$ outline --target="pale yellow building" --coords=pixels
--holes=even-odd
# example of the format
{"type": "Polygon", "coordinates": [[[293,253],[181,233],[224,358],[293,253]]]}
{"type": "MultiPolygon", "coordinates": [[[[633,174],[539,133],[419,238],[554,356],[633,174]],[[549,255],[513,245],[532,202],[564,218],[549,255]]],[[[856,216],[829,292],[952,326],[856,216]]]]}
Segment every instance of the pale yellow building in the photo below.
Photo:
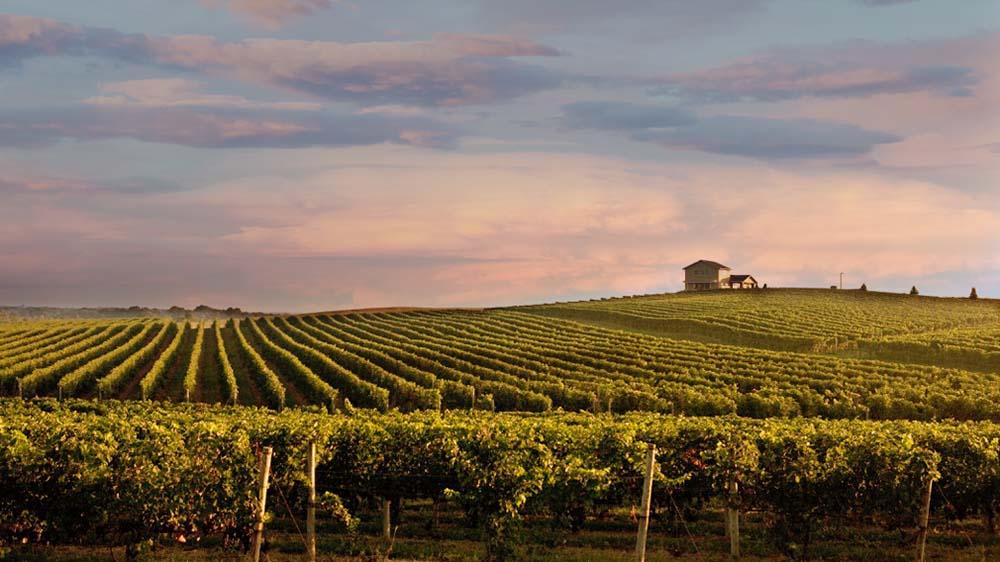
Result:
{"type": "Polygon", "coordinates": [[[750,275],[734,275],[730,274],[731,269],[723,264],[708,260],[699,260],[684,268],[685,274],[685,290],[690,291],[720,289],[751,289],[759,287],[757,281],[750,275]]]}

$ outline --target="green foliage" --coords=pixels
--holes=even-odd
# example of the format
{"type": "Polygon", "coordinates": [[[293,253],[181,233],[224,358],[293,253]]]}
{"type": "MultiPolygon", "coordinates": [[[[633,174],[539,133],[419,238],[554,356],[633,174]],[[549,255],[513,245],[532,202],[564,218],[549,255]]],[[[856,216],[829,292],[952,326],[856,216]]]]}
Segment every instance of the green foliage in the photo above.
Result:
{"type": "Polygon", "coordinates": [[[317,446],[322,497],[321,504],[349,531],[356,522],[340,497],[447,498],[457,500],[482,533],[492,560],[516,558],[519,521],[528,515],[549,517],[574,529],[611,506],[632,505],[638,497],[646,442],[657,446],[653,508],[693,510],[713,499],[738,502],[742,509],[768,513],[772,536],[791,558],[808,557],[809,542],[830,520],[876,520],[890,527],[913,527],[925,483],[932,478],[942,494],[934,496],[934,513],[957,519],[987,515],[1000,508],[1000,425],[989,423],[868,422],[797,419],[686,418],[645,412],[625,415],[559,414],[514,415],[479,412],[384,414],[369,411],[333,416],[292,409],[280,412],[251,408],[106,401],[0,400],[0,545],[23,541],[123,545],[169,536],[193,539],[218,533],[234,544],[246,539],[253,520],[257,449],[274,447],[273,485],[290,492],[305,483],[306,453],[311,442],[317,446]],[[729,496],[730,482],[738,483],[738,497],[729,496]]]}
{"type": "Polygon", "coordinates": [[[50,390],[64,374],[121,345],[142,328],[141,324],[116,324],[109,325],[108,329],[86,339],[52,352],[37,360],[17,365],[0,377],[15,381],[18,393],[23,396],[33,396],[50,390]]]}
{"type": "Polygon", "coordinates": [[[205,326],[203,322],[198,326],[193,347],[183,381],[184,396],[186,400],[190,400],[196,389],[198,382],[198,376],[201,357],[204,345],[204,338],[205,326]]]}
{"type": "Polygon", "coordinates": [[[111,397],[132,377],[136,376],[140,368],[151,360],[167,338],[176,331],[174,322],[168,322],[160,330],[148,343],[116,366],[106,375],[97,381],[98,396],[111,397]]]}
{"type": "MultiPolygon", "coordinates": [[[[248,321],[250,328],[264,355],[273,363],[280,366],[283,372],[291,374],[299,385],[308,393],[312,402],[322,404],[331,412],[335,411],[339,394],[337,390],[318,376],[294,354],[273,342],[260,329],[256,321],[249,319],[248,321]]],[[[287,344],[286,339],[277,334],[280,342],[287,344]]]]}
{"type": "Polygon", "coordinates": [[[236,404],[238,397],[238,386],[236,376],[227,352],[222,334],[220,321],[216,320],[213,328],[217,346],[218,356],[222,371],[226,400],[226,404],[236,404]]]}
{"type": "Polygon", "coordinates": [[[60,395],[71,396],[92,386],[97,379],[115,367],[141,348],[147,337],[156,329],[162,330],[165,326],[155,323],[149,323],[128,340],[78,367],[61,378],[57,384],[60,395]]]}
{"type": "Polygon", "coordinates": [[[766,291],[726,291],[694,292],[521,307],[515,309],[540,315],[576,320],[673,337],[791,351],[831,351],[851,348],[854,341],[877,341],[884,337],[958,327],[997,325],[998,311],[996,307],[954,298],[923,298],[916,300],[901,294],[868,291],[865,284],[860,291],[833,291],[814,289],[777,289],[766,291]]]}
{"type": "Polygon", "coordinates": [[[341,530],[352,532],[356,531],[359,523],[356,517],[351,514],[339,496],[331,492],[325,492],[317,498],[318,510],[325,513],[341,530]]]}
{"type": "MultiPolygon", "coordinates": [[[[240,391],[275,409],[284,406],[285,380],[301,391],[295,397],[305,405],[342,406],[345,398],[357,407],[405,411],[449,409],[536,412],[553,410],[621,413],[643,411],[691,415],[738,415],[757,418],[801,416],[831,418],[1000,420],[1000,310],[990,301],[919,299],[877,293],[841,292],[829,303],[826,292],[780,292],[714,296],[735,303],[734,319],[752,313],[766,332],[776,314],[793,335],[809,318],[842,323],[845,334],[858,333],[856,324],[865,323],[903,332],[838,343],[866,353],[888,353],[903,360],[926,361],[945,355],[976,371],[749,348],[658,337],[591,326],[541,314],[550,308],[477,311],[426,311],[269,317],[232,323],[234,340],[220,339],[224,328],[214,326],[222,382],[219,399],[233,403],[240,391]],[[926,304],[937,320],[915,311],[926,304]],[[954,327],[924,331],[935,323],[954,327]],[[816,302],[818,311],[807,311],[807,302],[816,302]],[[775,305],[793,307],[778,314],[775,305]]],[[[189,394],[199,380],[205,336],[176,338],[165,347],[135,336],[147,325],[135,322],[87,327],[58,325],[38,330],[25,329],[7,339],[16,357],[49,347],[37,369],[35,359],[0,370],[0,393],[15,394],[18,381],[25,395],[51,394],[58,384],[64,394],[87,395],[96,379],[123,363],[101,393],[117,392],[152,363],[141,393],[148,398],[178,356],[190,357],[182,384],[189,394]],[[64,348],[51,348],[62,336],[68,339],[64,348]],[[34,344],[13,345],[19,339],[33,340],[34,344]],[[85,372],[66,376],[92,362],[85,372]]],[[[688,322],[704,322],[704,329],[715,329],[720,310],[701,295],[606,300],[586,304],[639,314],[668,316],[683,303],[688,322]]]]}
{"type": "Polygon", "coordinates": [[[157,357],[153,365],[140,382],[140,392],[142,399],[149,399],[158,386],[162,383],[163,376],[169,366],[177,356],[182,342],[188,327],[188,322],[182,322],[178,324],[172,341],[159,357],[157,357]]]}
{"type": "Polygon", "coordinates": [[[269,407],[277,409],[283,408],[285,400],[285,388],[276,374],[269,368],[264,360],[256,350],[248,342],[240,327],[240,321],[232,318],[232,328],[241,349],[248,359],[250,369],[264,393],[269,407]]]}
{"type": "MultiPolygon", "coordinates": [[[[316,382],[330,388],[335,398],[337,391],[332,388],[335,387],[360,407],[371,407],[383,411],[389,408],[389,394],[386,389],[362,380],[358,376],[334,361],[327,355],[312,347],[299,343],[287,334],[276,329],[268,319],[262,322],[268,328],[270,334],[290,351],[285,351],[287,361],[296,362],[311,373],[310,368],[323,375],[322,379],[313,374],[316,382]]],[[[303,372],[297,368],[296,372],[303,372]]]]}

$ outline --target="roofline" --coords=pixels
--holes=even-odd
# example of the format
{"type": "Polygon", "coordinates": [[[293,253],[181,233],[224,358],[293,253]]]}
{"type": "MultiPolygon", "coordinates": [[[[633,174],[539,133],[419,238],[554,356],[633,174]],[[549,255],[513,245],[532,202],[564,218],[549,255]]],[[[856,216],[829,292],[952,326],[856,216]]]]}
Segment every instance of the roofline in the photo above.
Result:
{"type": "Polygon", "coordinates": [[[720,269],[731,270],[729,267],[717,262],[713,262],[710,260],[701,259],[681,269],[685,270],[690,268],[698,264],[703,262],[707,262],[715,264],[720,266],[720,269]]]}

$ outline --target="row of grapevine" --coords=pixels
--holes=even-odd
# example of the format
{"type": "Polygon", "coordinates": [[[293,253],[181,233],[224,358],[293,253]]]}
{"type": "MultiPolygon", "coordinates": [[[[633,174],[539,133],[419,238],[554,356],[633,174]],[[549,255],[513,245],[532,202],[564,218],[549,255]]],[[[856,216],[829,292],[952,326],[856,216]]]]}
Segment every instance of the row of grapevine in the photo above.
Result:
{"type": "MultiPolygon", "coordinates": [[[[35,348],[17,353],[24,361],[6,366],[0,358],[0,393],[47,394],[58,388],[63,395],[89,392],[90,384],[133,353],[143,350],[136,362],[153,363],[139,389],[148,398],[178,356],[191,357],[182,367],[184,394],[200,399],[232,401],[240,394],[278,408],[286,404],[286,385],[290,403],[330,405],[338,396],[355,406],[380,410],[471,409],[544,412],[552,409],[598,412],[652,411],[677,414],[890,419],[943,419],[1000,420],[1000,373],[986,369],[979,371],[766,350],[656,337],[552,318],[519,310],[427,311],[268,317],[231,323],[234,339],[219,343],[224,328],[200,326],[197,338],[175,336],[169,345],[147,345],[149,321],[59,326],[63,340],[37,339],[35,348]],[[220,368],[222,392],[195,393],[204,366],[220,368]],[[205,328],[212,328],[216,339],[206,343],[205,328]],[[242,360],[229,362],[232,353],[242,360]]],[[[138,368],[130,362],[100,387],[101,393],[126,387],[138,368]]],[[[923,345],[900,341],[894,345],[923,345]]],[[[184,395],[175,387],[172,396],[184,395]]]]}
{"type": "MultiPolygon", "coordinates": [[[[424,323],[409,318],[398,320],[390,315],[385,315],[372,323],[438,350],[446,350],[462,359],[478,365],[524,379],[544,381],[545,386],[537,388],[552,399],[553,406],[573,411],[595,409],[599,392],[604,399],[607,392],[616,392],[606,384],[609,375],[593,377],[580,374],[575,366],[567,369],[555,365],[548,361],[539,361],[524,353],[512,354],[506,345],[489,346],[476,339],[469,339],[464,332],[449,331],[441,322],[436,321],[424,323]],[[452,341],[448,340],[454,336],[459,336],[452,341]]],[[[655,410],[656,399],[649,393],[650,387],[644,385],[632,391],[646,392],[650,398],[650,410],[655,410]]]]}
{"type": "Polygon", "coordinates": [[[996,325],[1000,318],[1000,309],[995,302],[977,301],[966,299],[930,298],[872,292],[780,289],[760,291],[728,291],[696,292],[628,298],[617,298],[524,307],[517,309],[540,314],[644,330],[679,334],[687,331],[694,337],[721,337],[734,343],[741,341],[766,347],[769,339],[778,344],[784,341],[790,346],[799,345],[841,345],[850,340],[878,340],[884,337],[963,327],[996,325]]]}
{"type": "Polygon", "coordinates": [[[195,392],[197,386],[201,355],[204,343],[204,339],[205,327],[204,323],[199,323],[193,348],[189,360],[183,381],[183,385],[185,400],[190,401],[195,392]]]}
{"type": "Polygon", "coordinates": [[[460,360],[455,360],[446,354],[424,349],[419,346],[374,332],[344,316],[331,316],[316,319],[316,325],[325,330],[341,329],[346,332],[370,345],[381,344],[381,349],[413,366],[434,373],[437,377],[472,386],[477,389],[477,401],[490,395],[489,404],[499,410],[510,411],[534,411],[539,412],[551,409],[551,399],[530,387],[530,383],[511,376],[484,369],[460,360]]]}
{"type": "Polygon", "coordinates": [[[285,388],[276,374],[272,371],[263,358],[249,343],[242,331],[239,320],[233,319],[232,328],[241,351],[246,356],[253,375],[264,392],[267,405],[272,408],[279,409],[284,408],[285,398],[285,388]]]}
{"type": "Polygon", "coordinates": [[[51,326],[24,332],[15,337],[0,342],[0,355],[25,345],[29,345],[38,341],[43,340],[51,336],[53,332],[58,333],[64,332],[67,328],[60,326],[51,326]]]}
{"type": "Polygon", "coordinates": [[[140,369],[151,361],[162,345],[177,330],[174,322],[169,322],[145,345],[112,369],[109,373],[97,381],[98,396],[105,397],[111,397],[116,393],[133,377],[137,376],[140,369]]]}
{"type": "Polygon", "coordinates": [[[591,409],[586,398],[570,403],[559,386],[598,395],[598,410],[659,410],[700,414],[738,413],[758,417],[774,415],[802,415],[831,417],[1000,419],[993,397],[1000,383],[998,376],[959,370],[761,350],[665,339],[609,330],[516,312],[497,311],[488,313],[458,312],[335,315],[321,319],[325,329],[336,327],[338,339],[347,331],[370,346],[373,342],[447,365],[480,379],[492,379],[539,390],[567,409],[591,409]]]}
{"type": "Polygon", "coordinates": [[[187,331],[188,326],[188,322],[181,322],[174,334],[174,338],[161,355],[157,358],[152,367],[140,381],[140,394],[142,399],[149,399],[153,393],[163,382],[163,378],[166,371],[177,356],[181,348],[181,344],[187,331]]]}
{"type": "MultiPolygon", "coordinates": [[[[331,412],[336,411],[339,394],[337,389],[318,376],[293,353],[271,341],[254,320],[250,318],[247,322],[255,339],[260,345],[263,356],[279,367],[282,373],[293,377],[295,381],[304,391],[311,402],[322,404],[331,412]]],[[[288,344],[284,340],[278,337],[283,344],[288,344]]]]}
{"type": "Polygon", "coordinates": [[[0,344],[5,344],[21,337],[25,337],[29,332],[33,332],[37,333],[42,330],[37,324],[31,323],[26,323],[22,322],[15,325],[0,324],[0,344]]]}
{"type": "Polygon", "coordinates": [[[82,326],[75,328],[72,326],[63,326],[47,330],[38,333],[27,337],[19,338],[4,344],[0,344],[0,357],[15,355],[33,347],[47,344],[86,329],[86,327],[82,326]]]}
{"type": "Polygon", "coordinates": [[[434,373],[408,363],[391,354],[378,343],[357,338],[345,332],[338,332],[335,328],[331,328],[332,332],[326,332],[314,325],[312,317],[294,317],[280,320],[286,325],[299,330],[320,341],[336,345],[379,366],[388,372],[397,374],[401,377],[422,387],[439,389],[442,407],[463,409],[474,407],[476,387],[458,381],[462,377],[449,377],[454,380],[439,379],[434,373]]]}
{"type": "Polygon", "coordinates": [[[214,335],[216,339],[218,358],[221,366],[226,399],[226,404],[236,404],[238,397],[238,386],[235,374],[226,349],[222,334],[221,323],[217,320],[214,324],[214,335]]]}
{"type": "Polygon", "coordinates": [[[597,405],[580,400],[568,409],[590,409],[614,411],[640,410],[655,411],[669,410],[669,404],[657,395],[657,389],[646,381],[655,379],[655,374],[630,372],[629,367],[609,362],[599,364],[575,353],[575,349],[559,349],[541,346],[518,333],[507,336],[502,327],[485,325],[473,318],[460,319],[449,316],[406,316],[406,324],[423,333],[432,334],[458,348],[490,358],[500,364],[508,363],[517,367],[555,375],[567,385],[576,386],[596,395],[597,405]]]}
{"type": "Polygon", "coordinates": [[[528,515],[579,529],[612,507],[634,505],[639,495],[646,444],[655,444],[658,450],[652,506],[690,515],[715,501],[765,513],[775,541],[800,548],[830,523],[884,524],[887,528],[915,527],[922,492],[933,480],[932,512],[935,517],[989,519],[1000,507],[1000,425],[989,423],[947,423],[689,418],[644,413],[619,416],[576,414],[513,415],[479,412],[442,414],[431,412],[330,416],[293,409],[269,414],[253,408],[203,408],[180,404],[168,407],[143,402],[0,401],[0,486],[0,500],[12,520],[0,528],[0,542],[91,541],[108,544],[181,534],[196,541],[207,534],[244,537],[254,524],[253,493],[257,468],[255,448],[273,446],[272,478],[289,486],[306,478],[306,451],[312,442],[318,447],[320,484],[326,489],[344,496],[451,499],[482,527],[491,557],[508,555],[517,520],[528,515]],[[87,463],[66,463],[67,458],[88,458],[87,463]]]}
{"type": "Polygon", "coordinates": [[[62,377],[57,384],[59,394],[65,396],[74,396],[78,390],[88,387],[109,370],[113,368],[138,350],[155,329],[166,330],[167,324],[149,323],[129,340],[84,364],[62,377]]]}
{"type": "Polygon", "coordinates": [[[352,384],[364,384],[370,389],[367,394],[381,390],[386,394],[385,409],[390,406],[397,407],[404,411],[410,411],[420,409],[441,409],[441,395],[435,388],[424,388],[400,376],[387,372],[379,366],[338,346],[317,339],[306,333],[282,321],[283,330],[279,330],[269,319],[264,319],[266,324],[281,341],[308,357],[313,356],[319,363],[326,363],[319,357],[324,357],[333,363],[341,366],[353,376],[352,384]]]}
{"type": "Polygon", "coordinates": [[[93,332],[86,333],[83,337],[68,340],[61,345],[49,346],[40,349],[39,354],[21,358],[11,363],[4,363],[0,368],[0,390],[10,392],[17,384],[18,379],[36,370],[89,349],[94,345],[111,337],[119,331],[125,328],[124,324],[97,327],[93,332]]]}
{"type": "Polygon", "coordinates": [[[61,336],[53,342],[35,346],[7,356],[0,360],[0,370],[19,367],[24,368],[36,359],[42,358],[54,351],[68,347],[97,334],[107,328],[107,326],[97,325],[87,328],[83,328],[78,331],[61,336]]]}
{"type": "Polygon", "coordinates": [[[46,356],[38,362],[46,365],[31,369],[28,374],[16,379],[18,394],[25,396],[32,396],[46,392],[52,389],[63,375],[110,351],[119,347],[143,329],[142,323],[112,325],[107,331],[46,356]]]}

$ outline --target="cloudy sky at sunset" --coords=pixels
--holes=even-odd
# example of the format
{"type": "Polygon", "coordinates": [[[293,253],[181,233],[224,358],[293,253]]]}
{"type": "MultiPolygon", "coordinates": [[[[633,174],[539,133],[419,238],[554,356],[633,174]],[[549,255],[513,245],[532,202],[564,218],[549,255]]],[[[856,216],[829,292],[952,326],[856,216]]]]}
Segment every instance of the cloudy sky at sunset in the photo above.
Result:
{"type": "Polygon", "coordinates": [[[924,294],[1000,296],[1000,4],[995,0],[296,0],[0,0],[0,304],[71,306],[208,304],[278,312],[397,305],[495,305],[680,290],[683,266],[702,257],[719,261],[772,286],[829,286],[845,271],[845,285],[903,292],[915,283],[924,294]]]}

